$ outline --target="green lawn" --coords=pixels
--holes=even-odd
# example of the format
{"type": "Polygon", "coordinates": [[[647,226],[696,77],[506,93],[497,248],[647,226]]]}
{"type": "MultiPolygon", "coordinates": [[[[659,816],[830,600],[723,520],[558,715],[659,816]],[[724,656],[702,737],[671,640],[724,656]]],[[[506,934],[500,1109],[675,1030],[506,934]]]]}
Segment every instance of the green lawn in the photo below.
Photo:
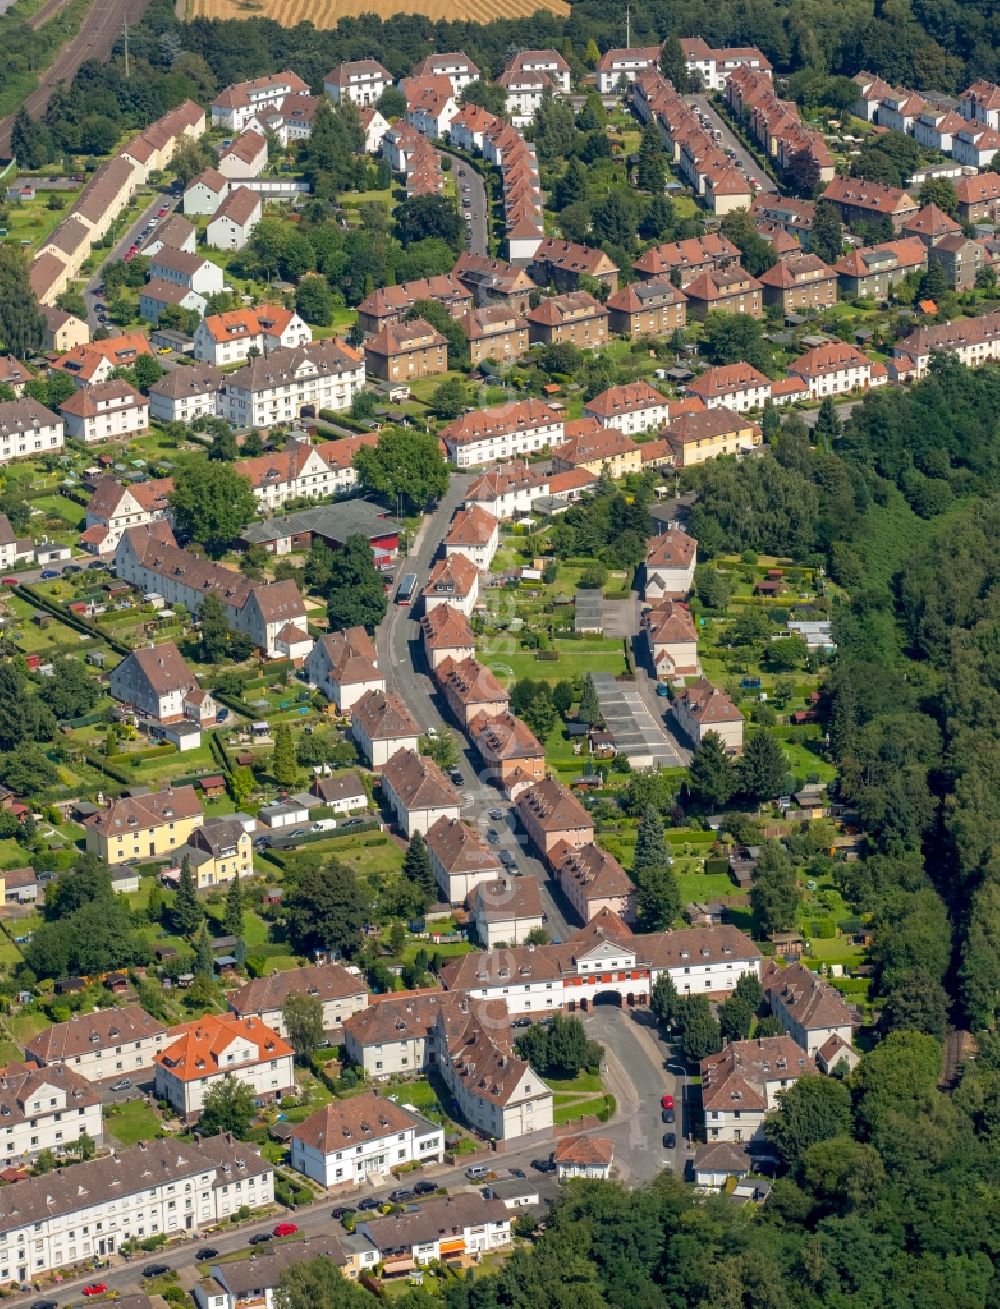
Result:
{"type": "Polygon", "coordinates": [[[13,1038],[24,1047],[33,1039],[52,1025],[50,1020],[43,1013],[32,1011],[24,1011],[6,1018],[5,1024],[13,1038]]]}
{"type": "Polygon", "coordinates": [[[582,679],[587,672],[606,671],[617,675],[625,672],[623,645],[620,640],[597,638],[578,640],[556,638],[552,643],[552,648],[559,656],[554,660],[539,660],[535,650],[517,650],[494,657],[489,656],[491,637],[480,638],[478,655],[499,676],[514,680],[527,678],[552,682],[582,679]]]}
{"type": "Polygon", "coordinates": [[[558,1079],[550,1077],[545,1078],[546,1083],[553,1091],[566,1094],[571,1093],[602,1093],[604,1089],[602,1081],[599,1075],[590,1073],[585,1070],[581,1070],[576,1077],[569,1079],[558,1079]]]}
{"type": "Polygon", "coordinates": [[[133,1146],[142,1141],[154,1139],[161,1134],[161,1124],[158,1114],[143,1100],[132,1100],[107,1107],[104,1115],[106,1128],[122,1145],[133,1146]]]}

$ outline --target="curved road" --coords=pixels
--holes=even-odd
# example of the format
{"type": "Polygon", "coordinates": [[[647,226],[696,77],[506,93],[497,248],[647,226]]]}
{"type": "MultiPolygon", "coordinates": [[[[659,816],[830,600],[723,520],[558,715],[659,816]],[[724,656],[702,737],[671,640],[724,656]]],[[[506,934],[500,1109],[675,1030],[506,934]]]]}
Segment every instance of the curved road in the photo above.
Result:
{"type": "MultiPolygon", "coordinates": [[[[59,51],[51,65],[40,75],[38,87],[24,99],[23,106],[34,119],[40,117],[46,109],[51,93],[60,83],[69,82],[83,63],[91,59],[106,60],[122,30],[124,17],[131,25],[139,22],[149,4],[149,0],[94,0],[76,36],[59,51]]],[[[14,114],[0,121],[0,156],[10,158],[10,137],[14,114]]]]}

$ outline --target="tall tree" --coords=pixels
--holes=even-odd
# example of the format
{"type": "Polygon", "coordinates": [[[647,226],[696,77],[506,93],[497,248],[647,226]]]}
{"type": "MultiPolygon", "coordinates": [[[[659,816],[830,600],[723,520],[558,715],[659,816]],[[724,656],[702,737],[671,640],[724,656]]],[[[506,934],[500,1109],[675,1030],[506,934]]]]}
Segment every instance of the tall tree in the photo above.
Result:
{"type": "Polygon", "coordinates": [[[272,774],[280,786],[294,786],[298,773],[295,746],[289,724],[281,722],[275,730],[271,769],[272,774]]]}
{"type": "Polygon", "coordinates": [[[378,1309],[380,1302],[372,1292],[344,1276],[342,1270],[335,1261],[325,1255],[313,1259],[296,1261],[284,1269],[274,1296],[276,1309],[378,1309]]]}
{"type": "Polygon", "coordinates": [[[226,658],[229,652],[231,634],[225,608],[220,597],[213,592],[205,594],[199,613],[200,635],[199,643],[201,658],[208,663],[216,663],[226,658]]]}
{"type": "Polygon", "coordinates": [[[851,1097],[849,1089],[836,1078],[809,1076],[800,1079],[780,1094],[777,1111],[765,1117],[764,1133],[768,1142],[776,1148],[786,1164],[793,1168],[801,1164],[807,1151],[818,1142],[848,1134],[852,1127],[851,1097]]]}
{"type": "Polygon", "coordinates": [[[843,226],[837,209],[832,203],[821,199],[816,205],[813,227],[810,238],[811,251],[831,267],[840,259],[843,244],[843,226]]]}
{"type": "Polygon", "coordinates": [[[307,1063],[325,1039],[323,1005],[319,997],[302,992],[291,992],[286,998],[282,1008],[283,1023],[290,1044],[300,1062],[307,1063]]]}
{"type": "Polygon", "coordinates": [[[670,81],[677,92],[681,95],[689,89],[689,81],[684,54],[678,38],[674,34],[665,40],[662,47],[660,58],[660,70],[665,78],[670,81]]]}
{"type": "Polygon", "coordinates": [[[25,257],[10,243],[0,245],[0,348],[22,360],[42,348],[45,338],[46,325],[29,282],[29,266],[25,257]]]}
{"type": "Polygon", "coordinates": [[[737,778],[721,737],[718,732],[708,731],[695,748],[688,766],[687,785],[688,793],[696,806],[713,809],[724,806],[736,790],[737,778]]]}
{"type": "Polygon", "coordinates": [[[437,898],[437,887],[426,843],[422,835],[417,831],[411,839],[404,859],[402,871],[405,878],[419,890],[426,909],[437,898]]]}
{"type": "Polygon", "coordinates": [[[351,534],[341,550],[318,552],[315,559],[310,555],[313,566],[313,576],[320,579],[314,583],[327,600],[327,611],[330,628],[335,631],[358,625],[372,632],[385,615],[387,604],[383,579],[375,567],[373,551],[367,537],[362,534],[351,534]]]}
{"type": "Polygon", "coordinates": [[[209,1136],[221,1133],[230,1133],[239,1139],[246,1139],[256,1115],[253,1088],[246,1083],[227,1075],[219,1082],[209,1088],[204,1097],[204,1105],[199,1123],[199,1129],[203,1135],[209,1136]]]}
{"type": "Polygon", "coordinates": [[[778,841],[767,841],[761,846],[753,876],[750,899],[756,934],[766,936],[775,931],[787,931],[794,927],[801,897],[792,861],[784,847],[778,841]]]}
{"type": "Polygon", "coordinates": [[[636,178],[639,188],[647,191],[654,195],[662,194],[665,182],[665,169],[663,143],[658,122],[652,117],[643,129],[638,156],[636,178]]]}
{"type": "Polygon", "coordinates": [[[659,867],[647,869],[638,885],[636,896],[636,911],[641,930],[648,932],[669,930],[674,924],[680,912],[681,904],[680,895],[676,877],[671,867],[664,865],[659,867]]]}
{"type": "Polygon", "coordinates": [[[203,919],[199,928],[194,945],[194,959],[193,970],[196,976],[210,978],[214,977],[214,956],[208,931],[207,924],[203,919]]]}
{"type": "Polygon", "coordinates": [[[244,909],[242,881],[238,873],[231,881],[227,891],[223,922],[225,933],[238,938],[242,938],[244,931],[244,909]]]}
{"type": "Polygon", "coordinates": [[[319,950],[326,950],[350,958],[359,951],[366,912],[366,903],[352,868],[334,859],[319,867],[307,869],[301,873],[288,899],[286,918],[288,936],[297,953],[310,955],[319,950]]]}
{"type": "Polygon", "coordinates": [[[448,486],[449,477],[447,465],[438,445],[437,438],[425,432],[395,427],[382,432],[377,446],[361,447],[354,456],[354,465],[363,490],[377,498],[394,512],[401,511],[406,514],[416,514],[426,510],[443,496],[448,486]]]}
{"type": "Polygon", "coordinates": [[[814,440],[817,445],[827,450],[831,450],[835,442],[843,436],[843,424],[832,396],[825,396],[821,404],[813,431],[814,440]]]}
{"type": "Polygon", "coordinates": [[[246,524],[257,516],[258,508],[248,479],[226,464],[193,457],[184,463],[174,477],[174,487],[169,497],[179,535],[201,545],[211,554],[222,554],[246,524]]]}
{"type": "Polygon", "coordinates": [[[739,765],[740,789],[754,799],[760,801],[773,799],[780,795],[790,780],[786,758],[777,739],[765,731],[761,731],[750,737],[739,765]]]}
{"type": "Polygon", "coordinates": [[[177,891],[172,909],[172,917],[175,928],[178,934],[189,938],[193,936],[202,922],[204,915],[203,908],[197,897],[195,881],[189,856],[185,855],[182,859],[177,891]]]}
{"type": "Polygon", "coordinates": [[[604,721],[592,676],[588,672],[584,677],[578,713],[579,720],[595,727],[603,726],[604,721]]]}

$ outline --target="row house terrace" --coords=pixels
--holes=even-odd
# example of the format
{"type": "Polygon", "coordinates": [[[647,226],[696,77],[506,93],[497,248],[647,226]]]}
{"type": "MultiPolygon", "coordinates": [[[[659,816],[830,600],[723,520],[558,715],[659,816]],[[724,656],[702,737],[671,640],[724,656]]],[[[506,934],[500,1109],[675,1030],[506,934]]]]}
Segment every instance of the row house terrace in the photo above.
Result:
{"type": "Polygon", "coordinates": [[[241,1018],[255,1018],[275,1031],[284,1038],[288,1036],[283,1010],[288,996],[293,993],[310,995],[322,1005],[324,1032],[339,1034],[343,1024],[349,1017],[367,1007],[370,997],[364,980],[339,964],[313,964],[254,979],[226,997],[231,1011],[241,1018]]]}
{"type": "Polygon", "coordinates": [[[892,367],[895,377],[918,379],[926,375],[934,352],[952,353],[966,366],[973,367],[988,362],[1000,360],[1000,310],[974,318],[965,319],[919,328],[909,336],[894,344],[892,367]]]}
{"type": "Polygon", "coordinates": [[[422,639],[425,655],[432,672],[449,657],[460,662],[475,656],[475,638],[467,616],[450,604],[438,604],[427,611],[420,620],[422,639]]]}
{"type": "Polygon", "coordinates": [[[797,377],[808,387],[810,399],[844,394],[886,384],[888,376],[885,366],[872,361],[854,346],[844,342],[833,341],[827,344],[815,347],[788,365],[788,372],[793,377],[797,377]]]}
{"type": "Polygon", "coordinates": [[[480,714],[473,717],[467,725],[469,739],[476,749],[489,779],[500,787],[508,799],[515,800],[526,790],[543,781],[545,776],[544,748],[522,720],[509,712],[498,714],[480,714]]]}
{"type": "Polygon", "coordinates": [[[451,713],[463,731],[467,731],[472,720],[481,716],[498,717],[508,713],[509,701],[507,692],[490,670],[473,658],[459,661],[449,658],[441,662],[435,670],[435,677],[451,713]]]}
{"type": "Polygon", "coordinates": [[[672,283],[676,276],[682,290],[701,274],[725,271],[739,264],[740,252],[728,238],[720,233],[709,233],[705,236],[660,244],[649,248],[633,264],[633,269],[641,281],[665,278],[672,283]]]}
{"type": "MultiPolygon", "coordinates": [[[[465,504],[478,504],[503,522],[531,512],[534,502],[550,495],[550,475],[539,471],[535,465],[516,460],[506,463],[498,464],[482,473],[470,484],[465,496],[465,504]]],[[[481,462],[490,462],[488,456],[481,462]]]]}
{"type": "Polygon", "coordinates": [[[647,382],[641,380],[612,387],[587,401],[584,406],[584,416],[595,419],[602,427],[615,429],[627,435],[635,435],[658,429],[666,423],[669,415],[668,399],[647,382]]]}
{"type": "Polygon", "coordinates": [[[835,205],[843,221],[849,225],[858,222],[876,222],[887,218],[895,231],[899,231],[910,218],[915,214],[920,206],[903,190],[859,177],[849,178],[836,176],[832,179],[823,193],[822,199],[835,205]]]}
{"type": "Polygon", "coordinates": [[[561,444],[565,438],[563,417],[540,400],[531,398],[469,413],[447,425],[440,433],[451,461],[457,468],[468,468],[532,453],[561,444]]]}
{"type": "Polygon", "coordinates": [[[408,123],[423,135],[431,139],[438,139],[445,136],[453,119],[457,115],[459,106],[450,78],[444,75],[431,74],[420,76],[411,76],[400,83],[400,89],[406,96],[407,107],[406,114],[408,123]]]}
{"type": "Polygon", "coordinates": [[[710,368],[685,385],[685,393],[701,398],[708,410],[724,407],[736,412],[744,412],[763,409],[772,394],[772,381],[750,364],[744,362],[710,368]]]}
{"type": "MultiPolygon", "coordinates": [[[[113,554],[124,531],[131,527],[141,527],[155,522],[170,521],[169,495],[173,488],[172,479],[157,479],[125,486],[110,477],[102,477],[95,486],[86,509],[85,529],[80,538],[80,545],[93,554],[113,554]]],[[[178,373],[188,370],[176,369],[178,373]]]]}
{"type": "Polygon", "coordinates": [[[774,159],[779,169],[785,171],[805,157],[813,163],[819,182],[829,182],[835,174],[834,163],[821,132],[805,127],[800,119],[798,107],[794,102],[781,100],[775,93],[770,76],[758,70],[744,66],[734,71],[727,81],[726,98],[731,111],[740,120],[769,157],[774,159]]]}

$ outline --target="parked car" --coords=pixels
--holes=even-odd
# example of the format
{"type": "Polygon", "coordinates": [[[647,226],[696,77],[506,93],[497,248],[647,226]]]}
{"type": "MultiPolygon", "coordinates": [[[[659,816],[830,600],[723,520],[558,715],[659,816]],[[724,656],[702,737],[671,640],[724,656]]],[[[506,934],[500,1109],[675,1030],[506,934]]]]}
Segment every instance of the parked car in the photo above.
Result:
{"type": "Polygon", "coordinates": [[[76,575],[83,571],[82,566],[70,564],[63,569],[63,576],[69,576],[76,575]]]}
{"type": "Polygon", "coordinates": [[[164,217],[169,213],[169,209],[166,207],[161,207],[157,212],[157,217],[161,218],[164,217]]]}
{"type": "Polygon", "coordinates": [[[144,1279],[150,1279],[163,1276],[170,1272],[170,1266],[162,1263],[155,1263],[144,1266],[140,1273],[144,1279]]]}
{"type": "Polygon", "coordinates": [[[489,819],[495,822],[502,821],[504,814],[502,810],[498,808],[494,808],[488,811],[488,815],[489,819]]]}
{"type": "Polygon", "coordinates": [[[90,1297],[107,1294],[108,1289],[107,1284],[102,1282],[97,1282],[84,1287],[82,1293],[86,1297],[90,1297]]]}
{"type": "Polygon", "coordinates": [[[464,785],[464,776],[458,768],[453,768],[449,770],[449,775],[450,779],[454,785],[459,786],[464,785]]]}
{"type": "Polygon", "coordinates": [[[217,1257],[219,1252],[215,1247],[201,1247],[196,1253],[195,1258],[197,1262],[204,1262],[217,1257]]]}
{"type": "Polygon", "coordinates": [[[498,857],[501,863],[506,867],[512,867],[515,861],[513,854],[509,851],[505,849],[501,849],[498,853],[498,857]]]}
{"type": "Polygon", "coordinates": [[[511,1026],[516,1029],[526,1028],[531,1026],[531,1019],[527,1017],[520,1017],[512,1021],[511,1026]]]}
{"type": "Polygon", "coordinates": [[[522,1180],[526,1178],[526,1174],[524,1170],[519,1168],[510,1168],[509,1171],[511,1178],[522,1180]]]}
{"type": "Polygon", "coordinates": [[[58,1309],[57,1301],[48,1299],[40,1299],[32,1304],[30,1309],[58,1309]]]}
{"type": "Polygon", "coordinates": [[[467,1168],[465,1172],[466,1178],[471,1181],[481,1181],[486,1179],[490,1170],[485,1164],[475,1164],[467,1168]]]}
{"type": "Polygon", "coordinates": [[[676,1148],[677,1140],[675,1132],[669,1132],[664,1134],[663,1139],[663,1147],[671,1150],[676,1148]]]}
{"type": "Polygon", "coordinates": [[[666,1109],[674,1109],[674,1097],[670,1094],[664,1094],[661,1098],[661,1108],[666,1109]]]}
{"type": "Polygon", "coordinates": [[[675,1123],[676,1119],[675,1111],[671,1109],[667,1110],[663,1110],[661,1115],[663,1124],[671,1124],[675,1123]]]}
{"type": "Polygon", "coordinates": [[[382,1200],[372,1195],[361,1200],[357,1206],[359,1211],[371,1211],[380,1209],[382,1204],[382,1200]]]}
{"type": "Polygon", "coordinates": [[[389,1193],[388,1200],[394,1204],[402,1204],[415,1198],[415,1190],[408,1188],[398,1188],[389,1193]]]}
{"type": "Polygon", "coordinates": [[[273,1237],[280,1238],[295,1234],[298,1230],[297,1224],[290,1222],[282,1222],[277,1224],[273,1230],[273,1237]]]}
{"type": "Polygon", "coordinates": [[[268,1232],[262,1232],[254,1235],[249,1238],[249,1245],[254,1246],[266,1243],[273,1239],[272,1233],[268,1232]]]}
{"type": "Polygon", "coordinates": [[[438,1189],[434,1182],[424,1179],[415,1183],[413,1190],[414,1195],[419,1196],[432,1194],[438,1189]]]}
{"type": "Polygon", "coordinates": [[[114,1092],[117,1092],[131,1089],[132,1085],[130,1078],[122,1078],[111,1085],[110,1090],[114,1092]]]}
{"type": "Polygon", "coordinates": [[[344,1216],[353,1211],[347,1206],[338,1206],[331,1211],[331,1218],[335,1221],[340,1221],[344,1216]]]}
{"type": "Polygon", "coordinates": [[[487,841],[491,844],[499,844],[500,836],[496,829],[491,827],[487,830],[486,835],[487,841]]]}
{"type": "Polygon", "coordinates": [[[107,564],[100,560],[94,560],[86,566],[88,571],[107,571],[107,564]]]}
{"type": "Polygon", "coordinates": [[[556,1164],[549,1158],[538,1158],[531,1161],[531,1167],[537,1171],[544,1173],[553,1173],[556,1169],[556,1164]]]}

